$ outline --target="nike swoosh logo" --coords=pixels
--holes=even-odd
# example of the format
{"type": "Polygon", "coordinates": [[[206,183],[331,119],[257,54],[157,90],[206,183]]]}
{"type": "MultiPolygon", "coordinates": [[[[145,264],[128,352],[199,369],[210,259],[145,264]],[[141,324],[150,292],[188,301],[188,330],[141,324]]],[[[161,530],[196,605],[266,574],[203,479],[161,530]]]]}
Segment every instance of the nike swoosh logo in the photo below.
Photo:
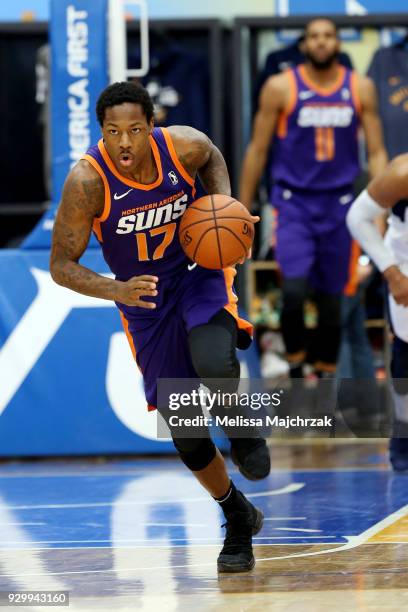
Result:
{"type": "Polygon", "coordinates": [[[345,195],[340,197],[339,200],[339,201],[341,205],[345,205],[349,203],[353,200],[353,194],[347,194],[345,195]]]}
{"type": "Polygon", "coordinates": [[[126,192],[120,195],[117,195],[117,193],[114,194],[114,198],[115,200],[119,200],[121,199],[130,193],[133,189],[133,187],[126,192]]]}
{"type": "Polygon", "coordinates": [[[195,264],[188,264],[188,266],[187,266],[189,271],[192,271],[197,265],[197,263],[193,263],[195,264]]]}
{"type": "Polygon", "coordinates": [[[310,98],[314,96],[315,94],[314,92],[310,91],[303,91],[299,93],[299,97],[301,100],[305,100],[310,98]]]}

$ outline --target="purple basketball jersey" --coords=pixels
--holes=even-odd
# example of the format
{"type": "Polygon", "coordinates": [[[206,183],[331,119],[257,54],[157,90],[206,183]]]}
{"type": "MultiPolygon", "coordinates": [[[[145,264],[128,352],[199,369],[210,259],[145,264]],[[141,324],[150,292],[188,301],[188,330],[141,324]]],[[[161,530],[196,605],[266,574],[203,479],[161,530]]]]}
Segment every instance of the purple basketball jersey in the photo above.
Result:
{"type": "Polygon", "coordinates": [[[146,274],[157,275],[160,279],[174,274],[189,262],[180,245],[178,234],[180,220],[188,206],[194,199],[195,192],[194,179],[190,177],[178,159],[169,132],[164,128],[154,128],[150,141],[158,173],[158,179],[152,184],[140,184],[121,175],[110,158],[102,139],[94,146],[89,149],[84,157],[99,173],[104,183],[105,191],[105,204],[103,214],[94,220],[93,230],[101,246],[105,260],[117,279],[125,281],[132,277],[146,274]]]}
{"type": "Polygon", "coordinates": [[[358,137],[360,104],[357,91],[357,76],[355,72],[340,66],[337,82],[329,89],[321,89],[309,79],[304,64],[287,72],[291,89],[289,105],[280,115],[273,150],[271,173],[273,181],[296,189],[309,190],[329,190],[341,188],[352,184],[359,172],[358,137]]]}

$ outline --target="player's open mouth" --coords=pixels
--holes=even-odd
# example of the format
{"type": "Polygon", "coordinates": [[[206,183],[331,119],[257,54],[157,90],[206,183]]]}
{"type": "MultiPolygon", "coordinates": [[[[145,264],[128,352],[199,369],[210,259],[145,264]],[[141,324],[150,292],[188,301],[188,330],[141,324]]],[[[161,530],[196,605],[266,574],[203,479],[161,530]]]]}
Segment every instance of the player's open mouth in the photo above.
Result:
{"type": "Polygon", "coordinates": [[[119,156],[119,162],[123,167],[127,167],[131,165],[133,162],[133,155],[129,153],[121,153],[119,156]]]}

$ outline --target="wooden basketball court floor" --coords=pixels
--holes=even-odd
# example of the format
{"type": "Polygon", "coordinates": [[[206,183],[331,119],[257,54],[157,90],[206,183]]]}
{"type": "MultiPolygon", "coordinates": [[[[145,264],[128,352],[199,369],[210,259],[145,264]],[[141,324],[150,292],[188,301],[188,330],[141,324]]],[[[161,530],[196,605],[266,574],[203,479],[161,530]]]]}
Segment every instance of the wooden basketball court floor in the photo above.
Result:
{"type": "MultiPolygon", "coordinates": [[[[308,612],[333,611],[408,611],[408,475],[394,474],[388,467],[385,441],[331,441],[273,445],[272,450],[273,469],[269,478],[256,483],[247,482],[235,470],[231,470],[236,483],[265,513],[265,527],[255,539],[256,567],[249,574],[217,575],[216,559],[223,541],[222,517],[219,510],[175,457],[98,461],[88,460],[0,463],[0,591],[48,590],[70,592],[70,610],[194,611],[255,611],[262,610],[308,612]]],[[[51,609],[38,606],[19,609],[51,609]]]]}

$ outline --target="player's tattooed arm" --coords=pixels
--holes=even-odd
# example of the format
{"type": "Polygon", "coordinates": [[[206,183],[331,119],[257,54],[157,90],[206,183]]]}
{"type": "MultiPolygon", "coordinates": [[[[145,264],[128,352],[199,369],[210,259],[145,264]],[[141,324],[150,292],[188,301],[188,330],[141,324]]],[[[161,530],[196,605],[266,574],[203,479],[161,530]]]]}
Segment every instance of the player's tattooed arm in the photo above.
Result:
{"type": "Polygon", "coordinates": [[[169,128],[179,161],[191,177],[193,178],[198,174],[205,190],[210,194],[220,194],[231,195],[231,186],[227,167],[224,158],[219,150],[205,134],[193,128],[186,126],[173,126],[169,128]]]}
{"type": "Polygon", "coordinates": [[[64,186],[62,200],[58,210],[54,227],[50,263],[50,269],[53,280],[57,283],[82,294],[103,299],[114,300],[127,304],[149,308],[154,308],[155,304],[139,299],[143,295],[157,295],[156,284],[157,278],[148,276],[134,277],[126,282],[117,281],[98,274],[78,263],[88,244],[94,218],[102,213],[104,206],[104,187],[101,179],[96,171],[85,161],[80,161],[72,170],[68,176],[64,186]]]}
{"type": "Polygon", "coordinates": [[[196,143],[196,161],[198,165],[198,174],[204,188],[208,194],[218,194],[231,195],[231,187],[229,175],[225,160],[217,147],[207,137],[207,142],[200,144],[196,143]]]}

